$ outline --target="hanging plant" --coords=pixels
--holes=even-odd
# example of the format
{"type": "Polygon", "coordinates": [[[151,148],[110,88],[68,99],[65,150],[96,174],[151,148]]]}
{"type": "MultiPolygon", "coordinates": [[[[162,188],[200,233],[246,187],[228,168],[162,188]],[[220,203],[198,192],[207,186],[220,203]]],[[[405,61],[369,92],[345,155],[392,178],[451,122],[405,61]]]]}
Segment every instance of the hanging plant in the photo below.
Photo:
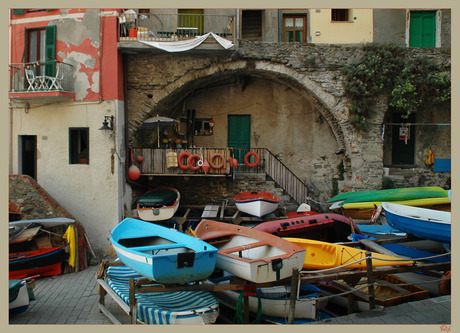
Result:
{"type": "Polygon", "coordinates": [[[411,113],[422,107],[449,101],[451,97],[450,93],[451,83],[449,72],[444,72],[434,63],[422,58],[408,58],[405,54],[405,49],[393,44],[382,45],[368,44],[363,47],[363,55],[360,63],[347,66],[342,69],[342,73],[345,79],[344,84],[345,95],[350,99],[349,110],[352,124],[357,128],[363,129],[367,128],[367,118],[377,99],[382,96],[386,96],[390,107],[406,113],[406,117],[411,113]]]}

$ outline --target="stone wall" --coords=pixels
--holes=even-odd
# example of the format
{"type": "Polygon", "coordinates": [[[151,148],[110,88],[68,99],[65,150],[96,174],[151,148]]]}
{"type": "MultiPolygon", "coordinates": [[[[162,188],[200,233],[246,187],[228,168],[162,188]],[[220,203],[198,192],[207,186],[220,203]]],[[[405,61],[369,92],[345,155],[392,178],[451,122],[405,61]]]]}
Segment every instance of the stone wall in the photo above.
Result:
{"type": "MultiPolygon", "coordinates": [[[[274,105],[267,93],[266,84],[261,83],[253,95],[253,100],[258,102],[257,97],[263,96],[262,108],[277,108],[277,115],[266,113],[264,122],[277,117],[282,123],[294,128],[303,122],[305,128],[312,123],[318,124],[308,139],[301,136],[297,145],[290,145],[289,149],[281,148],[274,153],[309,186],[311,198],[323,203],[338,191],[376,189],[381,188],[383,179],[384,155],[381,128],[388,110],[385,100],[377,101],[369,118],[370,128],[366,132],[358,131],[350,124],[347,106],[349,102],[345,96],[342,83],[341,69],[345,66],[358,63],[363,52],[360,46],[322,45],[309,45],[293,43],[275,43],[240,41],[238,51],[226,57],[202,57],[183,54],[154,55],[143,53],[128,56],[127,80],[128,140],[130,145],[136,145],[138,128],[142,121],[157,114],[177,118],[190,108],[196,109],[198,113],[204,109],[210,118],[230,114],[229,104],[238,105],[238,101],[252,98],[245,95],[248,83],[267,81],[274,87],[270,94],[278,94],[276,101],[284,100],[284,105],[274,105]],[[294,117],[282,117],[283,109],[290,110],[298,109],[308,104],[310,115],[300,120],[294,117]],[[315,152],[311,145],[314,140],[321,144],[321,150],[315,152]],[[343,149],[343,155],[334,155],[338,149],[343,149]],[[286,98],[289,94],[296,97],[286,98]],[[232,99],[226,100],[229,95],[232,99]]],[[[423,56],[435,61],[445,69],[450,70],[450,49],[406,49],[407,57],[423,56]]],[[[278,146],[280,142],[289,141],[294,132],[283,130],[273,132],[271,142],[265,141],[263,147],[271,149],[278,146]]],[[[213,140],[222,142],[226,140],[225,120],[215,126],[223,126],[220,132],[216,130],[213,140]]],[[[420,177],[418,182],[434,186],[440,177],[446,182],[445,176],[420,177]]],[[[260,121],[255,126],[251,142],[256,142],[264,123],[260,121]]],[[[257,116],[257,108],[241,108],[239,113],[257,116]]],[[[442,149],[450,152],[450,143],[444,140],[442,149]]],[[[450,114],[450,105],[441,106],[442,112],[450,114]]]]}

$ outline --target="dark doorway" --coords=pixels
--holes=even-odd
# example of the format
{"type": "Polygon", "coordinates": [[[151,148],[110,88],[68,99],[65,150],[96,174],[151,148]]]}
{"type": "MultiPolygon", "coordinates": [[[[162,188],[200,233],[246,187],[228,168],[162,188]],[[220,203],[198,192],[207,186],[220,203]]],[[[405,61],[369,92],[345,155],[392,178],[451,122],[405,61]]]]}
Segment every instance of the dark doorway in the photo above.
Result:
{"type": "Polygon", "coordinates": [[[19,138],[19,143],[20,151],[19,155],[20,161],[19,160],[20,169],[20,173],[24,175],[28,175],[37,181],[36,169],[37,165],[37,140],[36,136],[28,135],[20,135],[19,138]]]}
{"type": "Polygon", "coordinates": [[[406,126],[405,124],[415,122],[415,114],[410,114],[408,118],[402,118],[403,113],[394,113],[392,117],[393,117],[392,134],[392,166],[402,166],[413,167],[415,162],[415,155],[414,151],[415,147],[415,126],[406,126]],[[401,126],[396,124],[401,123],[401,126]]]}

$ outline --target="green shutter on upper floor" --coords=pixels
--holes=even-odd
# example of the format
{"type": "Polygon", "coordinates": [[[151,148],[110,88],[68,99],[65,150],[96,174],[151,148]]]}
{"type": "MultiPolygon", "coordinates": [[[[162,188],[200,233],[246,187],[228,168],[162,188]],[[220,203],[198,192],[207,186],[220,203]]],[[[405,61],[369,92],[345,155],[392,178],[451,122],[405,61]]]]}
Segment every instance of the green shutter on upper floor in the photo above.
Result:
{"type": "Polygon", "coordinates": [[[52,25],[46,27],[45,36],[45,75],[50,76],[55,76],[56,70],[55,62],[56,58],[56,26],[52,25]]]}

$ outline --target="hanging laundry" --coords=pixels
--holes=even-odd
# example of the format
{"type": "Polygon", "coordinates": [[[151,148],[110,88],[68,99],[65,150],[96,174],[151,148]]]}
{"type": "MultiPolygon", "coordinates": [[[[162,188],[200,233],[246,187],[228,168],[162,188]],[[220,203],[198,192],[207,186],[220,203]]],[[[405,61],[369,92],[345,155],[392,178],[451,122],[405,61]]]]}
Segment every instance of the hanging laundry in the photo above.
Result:
{"type": "Polygon", "coordinates": [[[70,225],[67,229],[65,233],[62,238],[66,239],[69,246],[70,247],[68,263],[70,267],[75,267],[76,263],[76,248],[75,235],[75,231],[73,225],[70,225]]]}

